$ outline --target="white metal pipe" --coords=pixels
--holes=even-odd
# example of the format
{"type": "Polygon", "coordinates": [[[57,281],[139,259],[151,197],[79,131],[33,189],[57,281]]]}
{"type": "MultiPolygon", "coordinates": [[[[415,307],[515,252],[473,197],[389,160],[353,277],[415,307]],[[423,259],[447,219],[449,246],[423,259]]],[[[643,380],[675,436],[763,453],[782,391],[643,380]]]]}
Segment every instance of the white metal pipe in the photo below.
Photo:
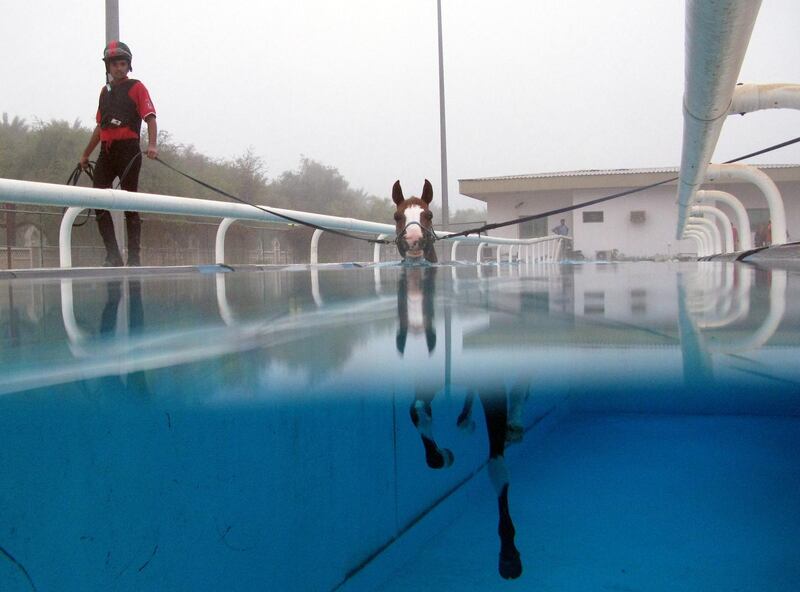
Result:
{"type": "Polygon", "coordinates": [[[62,218],[59,231],[59,251],[60,267],[65,268],[72,267],[71,246],[71,239],[73,224],[77,216],[86,208],[80,207],[68,207],[62,218]]]}
{"type": "Polygon", "coordinates": [[[786,292],[788,280],[787,270],[773,269],[771,275],[771,282],[769,296],[769,310],[763,322],[750,336],[732,341],[726,341],[718,345],[714,344],[714,350],[726,353],[746,352],[761,348],[775,334],[784,316],[786,308],[786,292]]]}
{"type": "Polygon", "coordinates": [[[225,247],[225,240],[228,228],[237,220],[234,218],[224,218],[218,228],[216,236],[215,251],[215,262],[221,265],[225,263],[224,259],[225,247]]]}
{"type": "Polygon", "coordinates": [[[317,307],[321,307],[324,303],[324,302],[321,296],[319,284],[319,268],[315,267],[311,267],[309,271],[310,271],[311,286],[312,293],[312,297],[317,307]]]}
{"type": "MultiPolygon", "coordinates": [[[[380,263],[381,243],[375,243],[373,251],[373,263],[380,263]]],[[[384,240],[389,236],[386,234],[380,234],[377,236],[377,240],[384,240]]]]}
{"type": "Polygon", "coordinates": [[[717,226],[709,220],[702,218],[691,216],[687,219],[687,227],[694,226],[700,226],[705,228],[710,235],[711,241],[712,254],[720,254],[722,251],[722,236],[717,226]]]}
{"type": "Polygon", "coordinates": [[[704,177],[706,166],[710,161],[724,121],[727,116],[743,60],[762,0],[687,0],[685,15],[685,83],[683,103],[684,124],[681,163],[678,185],[679,216],[675,238],[682,238],[689,206],[704,177]]]}
{"type": "Polygon", "coordinates": [[[705,256],[705,250],[703,240],[701,236],[697,233],[688,231],[685,233],[685,237],[692,240],[696,243],[697,251],[698,256],[701,257],[705,256]]]}
{"type": "Polygon", "coordinates": [[[235,326],[235,318],[227,298],[226,285],[226,273],[216,273],[215,276],[216,292],[219,314],[227,326],[235,326]]]}
{"type": "MultiPolygon", "coordinates": [[[[729,311],[726,315],[716,319],[703,319],[697,322],[697,327],[704,329],[710,329],[723,327],[737,322],[746,318],[750,309],[750,291],[752,283],[754,270],[750,268],[738,267],[733,270],[739,274],[738,283],[732,280],[727,286],[729,293],[732,312],[729,311]]],[[[734,279],[737,273],[734,273],[734,279]]]]}
{"type": "Polygon", "coordinates": [[[482,252],[484,247],[486,243],[482,242],[478,245],[476,257],[476,261],[479,265],[481,262],[482,252]]]}
{"type": "Polygon", "coordinates": [[[456,261],[456,256],[457,248],[460,242],[459,240],[454,240],[451,247],[451,253],[450,260],[452,261],[456,261]]]}
{"type": "Polygon", "coordinates": [[[800,109],[800,85],[784,83],[776,83],[772,84],[744,84],[736,85],[728,114],[745,114],[760,110],[785,108],[790,109],[800,109]]]}
{"type": "Polygon", "coordinates": [[[316,228],[312,236],[310,247],[310,265],[318,265],[318,248],[319,240],[324,231],[316,228]]]}
{"type": "Polygon", "coordinates": [[[772,226],[772,245],[779,245],[787,243],[787,231],[785,209],[780,193],[776,185],[768,175],[756,167],[750,165],[736,164],[709,164],[706,173],[706,180],[714,182],[745,181],[751,182],[759,188],[765,196],[770,213],[770,219],[772,226]]]}
{"type": "MultiPolygon", "coordinates": [[[[103,209],[113,211],[129,211],[249,220],[296,225],[279,216],[248,205],[201,199],[125,191],[114,189],[102,189],[7,179],[0,178],[0,202],[45,205],[60,207],[77,207],[81,209],[103,209]]],[[[393,225],[355,219],[276,208],[269,208],[273,212],[327,228],[366,234],[392,234],[396,231],[393,225]]],[[[471,244],[526,244],[527,240],[481,236],[460,236],[457,240],[471,244]]],[[[70,241],[61,241],[61,257],[70,249],[70,241]]],[[[71,223],[68,232],[62,224],[61,235],[71,238],[71,223]]],[[[439,239],[448,240],[449,232],[438,232],[439,239]]]]}
{"type": "Polygon", "coordinates": [[[703,257],[712,254],[711,247],[711,239],[705,228],[689,228],[687,225],[686,237],[699,239],[702,247],[698,252],[698,256],[703,257]]]}
{"type": "Polygon", "coordinates": [[[732,226],[730,221],[724,213],[716,207],[705,205],[695,205],[690,208],[690,214],[696,214],[707,215],[716,219],[719,223],[722,229],[722,238],[721,253],[732,253],[734,250],[734,246],[732,226]]]}
{"type": "Polygon", "coordinates": [[[716,251],[714,240],[710,230],[708,228],[694,225],[687,223],[687,229],[695,230],[700,234],[704,241],[705,247],[705,256],[713,255],[716,251]]]}
{"type": "Polygon", "coordinates": [[[741,201],[730,193],[718,190],[699,190],[696,195],[697,204],[720,202],[733,210],[736,221],[736,225],[739,242],[738,249],[742,251],[753,249],[750,224],[748,215],[741,201]]]}

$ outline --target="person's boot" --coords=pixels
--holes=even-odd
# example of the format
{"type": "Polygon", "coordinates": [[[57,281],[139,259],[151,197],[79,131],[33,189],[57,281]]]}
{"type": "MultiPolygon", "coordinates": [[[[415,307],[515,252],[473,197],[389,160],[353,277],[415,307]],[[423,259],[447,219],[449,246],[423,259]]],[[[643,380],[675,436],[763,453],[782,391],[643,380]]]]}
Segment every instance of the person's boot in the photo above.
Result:
{"type": "Polygon", "coordinates": [[[123,266],[123,262],[116,239],[113,223],[110,212],[106,210],[96,210],[96,217],[98,228],[106,250],[106,256],[103,267],[119,267],[123,266]]]}
{"type": "Polygon", "coordinates": [[[126,227],[128,238],[128,251],[127,266],[141,266],[140,253],[141,221],[138,212],[126,212],[126,227]]]}

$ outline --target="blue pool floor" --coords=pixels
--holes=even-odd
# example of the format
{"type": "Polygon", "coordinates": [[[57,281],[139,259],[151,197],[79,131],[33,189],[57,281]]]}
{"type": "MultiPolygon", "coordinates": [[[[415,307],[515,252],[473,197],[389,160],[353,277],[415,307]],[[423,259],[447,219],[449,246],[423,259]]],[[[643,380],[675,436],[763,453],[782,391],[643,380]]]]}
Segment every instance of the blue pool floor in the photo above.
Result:
{"type": "MultiPolygon", "coordinates": [[[[501,590],[574,591],[599,590],[634,591],[787,591],[800,589],[800,418],[721,416],[610,416],[572,415],[544,436],[531,438],[507,452],[511,475],[510,506],[525,571],[518,581],[504,581],[497,575],[497,506],[485,470],[447,503],[458,503],[461,507],[439,509],[439,524],[432,515],[433,529],[421,526],[421,536],[409,535],[410,546],[400,539],[390,554],[392,565],[373,565],[373,577],[384,580],[374,587],[382,591],[501,590]]],[[[355,578],[346,589],[373,588],[366,580],[355,578]]]]}

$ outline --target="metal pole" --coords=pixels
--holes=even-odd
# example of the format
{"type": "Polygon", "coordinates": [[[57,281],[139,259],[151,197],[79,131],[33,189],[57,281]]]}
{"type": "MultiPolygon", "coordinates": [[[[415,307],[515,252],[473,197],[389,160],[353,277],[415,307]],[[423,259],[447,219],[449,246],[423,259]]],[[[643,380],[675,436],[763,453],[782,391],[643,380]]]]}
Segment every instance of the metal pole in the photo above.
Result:
{"type": "Polygon", "coordinates": [[[106,43],[115,40],[119,40],[119,0],[106,0],[105,4],[106,10],[106,43]]]}
{"type": "Polygon", "coordinates": [[[12,247],[16,245],[16,221],[15,216],[16,204],[9,203],[5,204],[6,214],[6,239],[7,261],[7,269],[10,271],[13,267],[12,247]]]}
{"type": "Polygon", "coordinates": [[[450,221],[448,199],[448,188],[447,165],[446,142],[445,101],[444,78],[443,53],[442,31],[441,0],[437,0],[438,34],[439,87],[440,125],[441,161],[441,174],[442,216],[442,221],[444,229],[448,229],[450,221]]]}
{"type": "MultiPolygon", "coordinates": [[[[119,0],[105,0],[105,7],[106,15],[105,36],[106,44],[115,40],[119,40],[119,0]]],[[[124,213],[119,211],[110,211],[118,246],[124,247],[125,243],[125,234],[124,213]]],[[[110,82],[111,78],[107,73],[106,83],[110,82]]],[[[124,249],[120,248],[120,252],[124,253],[124,249]]]]}

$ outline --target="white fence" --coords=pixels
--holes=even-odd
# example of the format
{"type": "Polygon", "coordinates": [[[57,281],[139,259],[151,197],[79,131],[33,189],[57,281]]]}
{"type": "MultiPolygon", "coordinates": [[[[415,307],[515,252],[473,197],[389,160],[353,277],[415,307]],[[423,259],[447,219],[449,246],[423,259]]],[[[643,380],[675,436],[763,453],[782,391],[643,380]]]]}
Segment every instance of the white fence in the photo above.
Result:
{"type": "MultiPolygon", "coordinates": [[[[281,217],[249,205],[145,193],[135,193],[114,189],[99,189],[4,179],[0,179],[0,202],[67,207],[61,222],[59,237],[59,259],[61,268],[72,267],[72,225],[82,211],[88,209],[102,209],[116,211],[132,211],[203,217],[215,217],[221,219],[216,236],[215,261],[219,264],[225,263],[225,239],[228,228],[237,221],[244,220],[295,225],[281,217]]],[[[502,262],[503,250],[507,247],[507,261],[519,260],[538,262],[556,262],[563,255],[565,242],[572,239],[558,235],[528,239],[513,239],[484,236],[471,236],[448,239],[449,232],[439,232],[439,239],[452,242],[451,259],[455,260],[457,247],[461,243],[477,245],[477,261],[482,262],[484,246],[497,246],[497,263],[502,262]]],[[[341,217],[275,208],[268,208],[274,212],[328,229],[381,238],[393,237],[395,233],[394,225],[341,217]]],[[[311,261],[314,265],[318,260],[318,244],[321,231],[316,230],[311,242],[311,261]]],[[[373,260],[377,262],[380,256],[379,244],[375,247],[373,260]]]]}

